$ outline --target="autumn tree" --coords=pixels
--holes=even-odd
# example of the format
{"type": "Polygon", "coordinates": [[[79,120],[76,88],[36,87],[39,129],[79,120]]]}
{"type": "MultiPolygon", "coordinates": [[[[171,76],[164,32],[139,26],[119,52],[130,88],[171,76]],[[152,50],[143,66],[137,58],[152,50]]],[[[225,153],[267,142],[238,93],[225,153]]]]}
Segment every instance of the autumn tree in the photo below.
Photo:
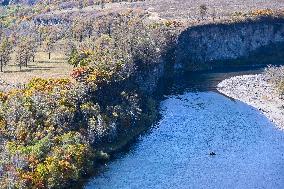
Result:
{"type": "Polygon", "coordinates": [[[45,50],[48,54],[48,58],[51,59],[51,54],[54,48],[55,44],[59,37],[58,36],[63,34],[60,34],[60,30],[57,26],[53,26],[47,25],[49,26],[45,26],[39,27],[37,32],[39,36],[40,44],[41,45],[42,45],[44,52],[45,50]]]}
{"type": "Polygon", "coordinates": [[[29,39],[25,37],[22,37],[18,42],[18,44],[16,50],[16,61],[20,68],[21,71],[22,67],[22,66],[26,66],[27,68],[28,64],[29,60],[30,60],[31,56],[30,48],[29,39]]]}
{"type": "Polygon", "coordinates": [[[73,49],[75,49],[75,45],[74,40],[70,39],[72,38],[66,38],[68,39],[64,39],[62,46],[63,47],[62,51],[62,53],[63,51],[66,56],[70,56],[71,52],[72,54],[73,49]]]}
{"type": "Polygon", "coordinates": [[[72,30],[72,34],[73,38],[74,38],[80,42],[82,42],[85,37],[91,38],[92,32],[93,34],[93,28],[92,21],[93,20],[89,19],[79,17],[75,19],[74,18],[73,23],[71,29],[72,30]]]}
{"type": "Polygon", "coordinates": [[[3,42],[1,42],[0,47],[0,71],[3,72],[3,66],[6,66],[11,58],[12,46],[11,42],[6,38],[0,40],[3,42]]]}
{"type": "Polygon", "coordinates": [[[33,37],[29,37],[28,40],[29,45],[28,46],[27,53],[29,54],[27,54],[29,62],[31,59],[34,63],[35,59],[35,53],[36,55],[38,45],[36,41],[33,37]]]}

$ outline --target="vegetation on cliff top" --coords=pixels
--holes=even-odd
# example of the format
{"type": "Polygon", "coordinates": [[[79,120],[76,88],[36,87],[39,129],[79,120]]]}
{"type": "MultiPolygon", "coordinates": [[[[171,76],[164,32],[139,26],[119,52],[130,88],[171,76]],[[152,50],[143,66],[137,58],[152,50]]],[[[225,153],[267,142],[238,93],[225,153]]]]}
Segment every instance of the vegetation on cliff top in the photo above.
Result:
{"type": "MultiPolygon", "coordinates": [[[[138,71],[150,69],[158,63],[169,42],[174,41],[175,22],[170,22],[153,24],[145,22],[147,14],[130,11],[126,11],[101,20],[88,21],[84,28],[78,27],[71,32],[71,45],[69,49],[69,61],[74,67],[72,74],[73,79],[44,79],[36,78],[20,88],[0,93],[0,108],[1,155],[0,164],[0,180],[1,186],[11,188],[57,188],[68,186],[71,181],[75,181],[87,174],[92,166],[93,160],[102,158],[103,153],[92,147],[102,143],[108,143],[116,139],[121,134],[130,132],[140,118],[151,119],[155,104],[151,103],[150,97],[145,96],[134,83],[129,84],[129,78],[133,77],[138,71]]],[[[44,45],[44,40],[49,39],[58,33],[40,33],[34,33],[35,38],[27,37],[16,41],[19,45],[16,50],[20,66],[26,66],[33,58],[36,46],[44,45]]],[[[5,38],[1,50],[3,58],[10,50],[11,38],[5,38]]],[[[56,41],[65,40],[64,38],[52,38],[56,41]]],[[[6,61],[1,65],[5,66],[6,61]]]]}

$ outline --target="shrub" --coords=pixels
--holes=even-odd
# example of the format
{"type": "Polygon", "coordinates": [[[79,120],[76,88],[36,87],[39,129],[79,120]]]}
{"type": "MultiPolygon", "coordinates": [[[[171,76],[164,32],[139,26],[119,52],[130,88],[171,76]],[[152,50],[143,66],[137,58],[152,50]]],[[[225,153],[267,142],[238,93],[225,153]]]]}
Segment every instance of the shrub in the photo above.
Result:
{"type": "Polygon", "coordinates": [[[274,14],[273,10],[269,9],[257,9],[259,10],[252,11],[251,15],[252,14],[254,16],[272,16],[274,14]]]}

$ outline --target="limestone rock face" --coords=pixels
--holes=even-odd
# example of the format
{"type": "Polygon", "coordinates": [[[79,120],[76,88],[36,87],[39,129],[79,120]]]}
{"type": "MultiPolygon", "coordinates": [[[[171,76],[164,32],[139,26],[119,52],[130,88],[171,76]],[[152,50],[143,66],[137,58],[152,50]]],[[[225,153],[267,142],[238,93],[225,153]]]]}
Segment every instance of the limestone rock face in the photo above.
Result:
{"type": "MultiPolygon", "coordinates": [[[[192,63],[194,67],[198,67],[204,63],[208,65],[218,63],[219,60],[223,61],[224,60],[234,59],[247,56],[252,52],[264,46],[278,43],[279,42],[284,42],[284,20],[280,19],[275,20],[249,21],[240,23],[222,24],[216,24],[190,27],[180,34],[174,53],[175,60],[174,63],[174,69],[171,71],[177,74],[181,71],[187,71],[185,69],[194,70],[191,65],[192,63]]],[[[162,62],[147,72],[139,73],[135,78],[135,80],[141,90],[147,93],[153,93],[157,87],[159,79],[168,74],[165,69],[166,61],[160,61],[162,62]]]]}
{"type": "Polygon", "coordinates": [[[241,23],[229,24],[215,24],[191,27],[186,30],[180,35],[177,46],[176,55],[176,68],[182,68],[188,64],[195,62],[201,63],[205,62],[209,62],[217,60],[225,60],[248,56],[250,52],[264,46],[280,42],[284,42],[284,19],[266,19],[268,20],[256,21],[249,21],[241,23]]]}

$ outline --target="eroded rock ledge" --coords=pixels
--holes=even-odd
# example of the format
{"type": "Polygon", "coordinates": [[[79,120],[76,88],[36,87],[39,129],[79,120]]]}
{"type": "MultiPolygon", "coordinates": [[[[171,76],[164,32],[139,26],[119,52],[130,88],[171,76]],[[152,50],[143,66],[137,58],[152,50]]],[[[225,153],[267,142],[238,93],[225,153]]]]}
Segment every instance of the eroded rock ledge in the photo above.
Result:
{"type": "Polygon", "coordinates": [[[203,63],[215,65],[216,61],[225,60],[230,60],[242,57],[246,57],[250,55],[250,53],[264,46],[284,41],[284,18],[264,18],[255,21],[249,20],[240,23],[220,24],[213,24],[191,27],[181,33],[179,37],[175,55],[176,59],[176,63],[175,67],[181,70],[186,68],[194,70],[203,63]]]}

